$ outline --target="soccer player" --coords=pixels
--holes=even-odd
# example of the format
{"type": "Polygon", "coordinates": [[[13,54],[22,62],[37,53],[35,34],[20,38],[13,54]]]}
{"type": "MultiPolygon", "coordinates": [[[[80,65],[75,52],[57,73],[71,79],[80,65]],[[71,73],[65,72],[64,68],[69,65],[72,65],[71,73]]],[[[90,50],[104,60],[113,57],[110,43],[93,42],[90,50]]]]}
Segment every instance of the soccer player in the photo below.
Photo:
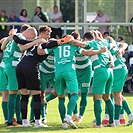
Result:
{"type": "MultiPolygon", "coordinates": [[[[2,109],[4,117],[5,122],[3,123],[6,124],[7,124],[8,118],[8,112],[7,107],[8,95],[7,84],[7,80],[6,76],[4,72],[4,65],[3,58],[0,64],[0,82],[1,80],[0,85],[0,90],[2,94],[2,109]]],[[[7,37],[3,38],[0,40],[0,44],[4,43],[3,42],[6,38],[7,37]]]]}
{"type": "MultiPolygon", "coordinates": [[[[118,119],[122,119],[120,117],[121,109],[123,106],[123,108],[126,112],[128,114],[129,118],[127,125],[131,125],[133,122],[133,115],[131,110],[126,99],[122,94],[123,87],[126,79],[127,77],[128,71],[123,59],[122,54],[123,54],[125,49],[127,48],[128,44],[123,42],[121,42],[119,43],[114,41],[115,47],[110,50],[112,55],[113,55],[114,59],[114,61],[115,67],[113,68],[114,78],[112,89],[113,95],[114,95],[115,109],[115,121],[114,121],[116,126],[119,126],[120,124],[120,120],[118,119]]],[[[108,40],[111,38],[109,37],[105,38],[108,40]]],[[[108,119],[107,116],[106,119],[108,119]]]]}
{"type": "MultiPolygon", "coordinates": [[[[114,126],[114,107],[112,102],[110,98],[111,88],[113,81],[113,72],[111,67],[113,67],[113,59],[109,51],[108,52],[102,53],[99,54],[91,57],[92,65],[94,70],[94,74],[92,84],[92,89],[94,104],[94,111],[96,120],[96,124],[93,125],[93,128],[100,128],[102,127],[101,122],[102,104],[102,97],[105,102],[108,108],[108,113],[109,111],[110,118],[109,122],[110,126],[114,126]],[[102,75],[104,76],[101,76],[102,75]]],[[[95,33],[91,31],[84,33],[84,40],[87,42],[73,42],[73,45],[76,45],[87,48],[91,48],[95,50],[105,45],[100,38],[96,38],[98,37],[94,34],[95,33]]]]}
{"type": "MultiPolygon", "coordinates": [[[[6,125],[11,126],[9,125],[18,126],[16,125],[18,124],[13,122],[14,112],[15,107],[17,107],[19,107],[19,100],[17,100],[18,104],[17,106],[16,105],[15,106],[17,97],[18,89],[18,85],[16,77],[16,67],[22,55],[22,51],[26,50],[27,48],[32,47],[27,45],[24,46],[19,44],[19,46],[13,39],[12,41],[12,36],[9,36],[3,43],[1,47],[2,50],[6,50],[4,52],[4,59],[3,61],[5,65],[4,70],[5,73],[8,79],[8,83],[7,84],[9,93],[8,100],[8,124],[6,125]]],[[[30,39],[34,39],[36,37],[37,33],[35,29],[30,27],[25,31],[20,34],[19,32],[18,35],[19,36],[25,39],[25,38],[30,39]]],[[[20,118],[17,120],[20,121],[20,118]]]]}
{"type": "MultiPolygon", "coordinates": [[[[47,83],[49,82],[51,87],[54,87],[55,85],[54,70],[54,56],[52,52],[42,63],[41,62],[39,68],[40,72],[40,76],[41,88],[41,108],[42,122],[45,123],[46,123],[47,119],[46,121],[46,115],[45,117],[46,109],[45,111],[46,105],[46,103],[44,103],[44,99],[46,91],[47,83]]],[[[50,37],[51,29],[47,26],[40,26],[39,31],[39,37],[37,38],[42,38],[46,40],[47,42],[50,37]]],[[[33,122],[34,120],[34,113],[32,105],[32,101],[31,104],[31,108],[32,106],[30,116],[30,122],[33,122]]],[[[51,92],[50,91],[50,95],[49,97],[53,96],[51,97],[55,98],[57,95],[56,96],[52,95],[52,92],[51,92]]],[[[48,103],[48,98],[47,101],[48,103]]],[[[50,99],[51,101],[51,98],[50,99]]]]}
{"type": "MultiPolygon", "coordinates": [[[[76,104],[76,106],[73,113],[75,114],[72,117],[73,121],[75,121],[79,123],[82,122],[83,117],[87,106],[88,100],[88,93],[89,89],[92,76],[92,64],[89,56],[86,56],[81,54],[77,52],[76,55],[76,72],[78,81],[78,85],[81,93],[81,98],[79,110],[79,115],[78,112],[78,108],[76,104]]],[[[80,34],[77,32],[72,32],[71,34],[74,38],[74,39],[78,40],[82,40],[80,38],[80,34]]]]}
{"type": "MultiPolygon", "coordinates": [[[[55,81],[56,91],[58,95],[58,102],[59,100],[58,106],[60,115],[62,122],[62,126],[63,128],[67,128],[67,127],[66,123],[70,125],[71,127],[75,129],[78,128],[74,123],[71,116],[72,116],[73,109],[74,110],[77,103],[78,97],[78,83],[76,74],[75,63],[75,59],[76,51],[79,51],[80,49],[79,47],[70,45],[69,43],[64,43],[66,44],[50,49],[42,49],[41,44],[38,48],[38,53],[41,55],[48,54],[52,52],[54,52],[55,60],[54,67],[55,65],[55,81]],[[68,93],[70,93],[70,97],[69,101],[67,105],[67,113],[66,115],[65,99],[65,94],[66,88],[68,89],[68,93]]],[[[98,54],[102,52],[105,52],[106,48],[102,48],[98,50],[89,50],[81,49],[81,53],[86,55],[88,56],[98,54]]]]}
{"type": "MultiPolygon", "coordinates": [[[[22,95],[21,102],[22,121],[23,126],[26,127],[31,126],[28,120],[27,119],[27,108],[30,91],[33,97],[33,106],[35,117],[35,122],[34,126],[37,127],[46,127],[46,125],[45,125],[40,122],[41,104],[41,92],[39,76],[38,70],[40,62],[41,62],[46,59],[48,55],[38,55],[38,44],[41,43],[41,44],[44,43],[42,46],[45,48],[49,47],[49,48],[57,46],[63,43],[69,39],[67,36],[66,38],[59,40],[55,40],[48,42],[45,40],[41,38],[38,39],[32,42],[33,41],[28,41],[30,42],[26,44],[23,46],[27,45],[34,46],[30,48],[29,48],[24,56],[17,66],[16,72],[17,72],[18,87],[22,95]],[[45,43],[43,42],[47,42],[45,43]]],[[[44,34],[45,36],[44,32],[46,28],[46,26],[44,29],[43,25],[40,29],[40,34],[44,34]]],[[[22,44],[23,39],[16,39],[14,40],[22,44]]],[[[49,37],[50,34],[50,30],[47,29],[48,33],[47,33],[49,37]]]]}

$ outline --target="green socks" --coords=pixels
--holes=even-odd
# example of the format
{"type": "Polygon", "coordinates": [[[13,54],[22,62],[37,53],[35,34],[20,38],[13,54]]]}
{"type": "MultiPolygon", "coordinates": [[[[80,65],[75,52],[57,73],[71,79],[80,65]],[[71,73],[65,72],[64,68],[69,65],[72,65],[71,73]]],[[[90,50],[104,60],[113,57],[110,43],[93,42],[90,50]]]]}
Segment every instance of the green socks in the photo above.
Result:
{"type": "Polygon", "coordinates": [[[47,103],[48,102],[51,100],[52,100],[58,96],[54,96],[52,93],[52,91],[46,98],[47,103]]]}
{"type": "Polygon", "coordinates": [[[72,116],[72,112],[73,112],[77,103],[78,98],[78,94],[70,94],[70,98],[67,106],[67,114],[71,116],[72,116]]]}
{"type": "Polygon", "coordinates": [[[41,114],[42,118],[43,118],[47,117],[45,115],[45,104],[43,102],[41,105],[41,114]]]}
{"type": "Polygon", "coordinates": [[[119,120],[120,113],[121,111],[121,107],[123,106],[117,105],[115,103],[115,118],[113,119],[118,120],[119,120]]]}
{"type": "Polygon", "coordinates": [[[102,100],[94,100],[94,111],[96,120],[96,124],[97,126],[101,125],[102,117],[101,119],[102,107],[102,100]]]}
{"type": "MultiPolygon", "coordinates": [[[[110,96],[112,103],[114,103],[114,97],[112,93],[110,96]]],[[[105,114],[108,114],[108,110],[106,105],[105,108],[105,114]]]]}
{"type": "Polygon", "coordinates": [[[5,121],[9,120],[8,119],[8,114],[7,103],[8,102],[2,101],[2,107],[4,118],[5,121]]]}
{"type": "Polygon", "coordinates": [[[20,96],[22,95],[18,94],[16,98],[16,109],[15,107],[17,121],[20,122],[22,121],[21,113],[20,106],[20,96]]]}
{"type": "Polygon", "coordinates": [[[105,101],[107,109],[108,109],[109,118],[109,122],[111,125],[114,121],[114,105],[111,99],[107,100],[109,101],[105,101]]]}
{"type": "Polygon", "coordinates": [[[86,109],[86,108],[88,101],[88,94],[86,93],[81,93],[81,98],[80,105],[80,109],[79,113],[80,111],[79,115],[82,116],[83,116],[86,109]]]}
{"type": "Polygon", "coordinates": [[[59,102],[58,103],[58,107],[60,115],[60,117],[63,124],[64,122],[65,115],[66,113],[65,102],[65,98],[58,98],[59,102]]]}
{"type": "Polygon", "coordinates": [[[13,122],[14,114],[16,104],[15,106],[16,103],[16,100],[17,94],[9,94],[8,99],[8,122],[11,123],[13,122]]]}
{"type": "Polygon", "coordinates": [[[131,110],[129,106],[127,101],[125,99],[122,103],[122,106],[124,110],[125,110],[128,115],[131,114],[131,110]]]}

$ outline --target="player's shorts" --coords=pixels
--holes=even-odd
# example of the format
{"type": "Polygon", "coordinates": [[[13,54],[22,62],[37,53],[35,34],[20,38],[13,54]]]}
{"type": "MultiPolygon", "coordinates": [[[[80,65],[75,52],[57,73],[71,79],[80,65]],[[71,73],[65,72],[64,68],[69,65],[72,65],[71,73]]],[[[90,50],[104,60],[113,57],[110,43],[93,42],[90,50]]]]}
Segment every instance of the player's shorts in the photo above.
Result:
{"type": "Polygon", "coordinates": [[[101,67],[94,70],[94,75],[92,83],[92,94],[110,94],[112,89],[113,79],[113,70],[111,68],[107,68],[101,67]]]}
{"type": "Polygon", "coordinates": [[[40,73],[40,78],[41,86],[41,90],[46,90],[48,81],[50,83],[50,87],[56,86],[55,85],[55,75],[56,74],[52,73],[47,74],[42,72],[41,70],[40,73]]]}
{"type": "Polygon", "coordinates": [[[56,84],[55,82],[56,90],[56,91],[58,95],[62,95],[65,94],[66,90],[66,87],[68,89],[68,93],[78,93],[78,83],[76,73],[76,71],[68,71],[70,72],[65,71],[67,72],[63,72],[61,73],[55,74],[55,78],[56,84]]]}
{"type": "Polygon", "coordinates": [[[77,78],[79,86],[79,88],[81,91],[81,93],[88,93],[90,87],[90,83],[92,78],[92,66],[88,66],[87,68],[83,69],[78,69],[76,70],[77,78]]]}
{"type": "Polygon", "coordinates": [[[41,90],[40,84],[39,73],[37,67],[36,69],[34,65],[32,68],[32,64],[25,64],[19,63],[16,69],[17,78],[18,82],[18,89],[22,89],[33,90],[41,90]]]}
{"type": "Polygon", "coordinates": [[[10,91],[11,90],[18,90],[18,84],[16,76],[16,66],[12,66],[12,64],[7,62],[4,64],[6,64],[4,68],[4,71],[8,80],[7,79],[7,84],[8,88],[6,88],[10,91]]]}
{"type": "Polygon", "coordinates": [[[121,92],[123,89],[123,87],[125,83],[127,76],[128,72],[127,67],[121,67],[123,68],[115,69],[113,71],[114,75],[114,79],[112,92],[121,92]]]}
{"type": "Polygon", "coordinates": [[[0,67],[0,91],[7,91],[7,78],[5,74],[4,69],[3,67],[0,67]]]}

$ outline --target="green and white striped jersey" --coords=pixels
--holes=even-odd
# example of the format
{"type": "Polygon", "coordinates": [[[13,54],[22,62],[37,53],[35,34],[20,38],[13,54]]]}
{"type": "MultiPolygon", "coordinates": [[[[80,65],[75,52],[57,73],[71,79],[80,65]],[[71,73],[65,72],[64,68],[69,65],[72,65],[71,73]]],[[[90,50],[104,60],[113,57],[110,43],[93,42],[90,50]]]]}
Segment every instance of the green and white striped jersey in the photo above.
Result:
{"type": "MultiPolygon", "coordinates": [[[[22,55],[22,53],[18,46],[18,42],[17,44],[13,39],[11,42],[10,40],[6,46],[5,53],[4,51],[3,61],[6,62],[11,62],[12,64],[12,61],[20,61],[20,59],[22,55]]],[[[19,36],[21,38],[25,39],[25,38],[22,34],[18,33],[17,36],[19,36]]]]}
{"type": "Polygon", "coordinates": [[[42,71],[42,72],[47,74],[56,72],[54,70],[54,53],[52,53],[54,52],[50,53],[46,59],[41,63],[39,67],[40,71],[42,71]]]}
{"type": "MultiPolygon", "coordinates": [[[[97,55],[91,56],[91,59],[93,68],[100,65],[100,66],[105,67],[109,68],[107,67],[109,67],[109,62],[110,58],[109,57],[109,53],[107,52],[103,52],[105,53],[101,53],[97,55]]],[[[86,48],[88,49],[92,48],[90,49],[97,50],[101,48],[101,47],[105,46],[104,42],[93,40],[91,41],[87,41],[86,44],[86,48]]]]}
{"type": "Polygon", "coordinates": [[[76,65],[75,63],[76,69],[84,69],[89,66],[92,65],[91,61],[89,56],[87,56],[83,55],[78,52],[76,52],[76,65]]]}

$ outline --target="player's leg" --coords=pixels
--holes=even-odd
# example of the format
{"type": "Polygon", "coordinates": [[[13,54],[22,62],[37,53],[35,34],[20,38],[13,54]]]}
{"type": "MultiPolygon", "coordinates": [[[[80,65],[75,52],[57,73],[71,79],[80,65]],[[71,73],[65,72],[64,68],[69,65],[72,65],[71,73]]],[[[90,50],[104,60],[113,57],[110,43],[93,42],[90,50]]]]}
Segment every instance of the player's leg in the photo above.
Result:
{"type": "Polygon", "coordinates": [[[94,112],[96,120],[96,124],[93,125],[94,128],[99,128],[103,127],[101,126],[102,118],[101,120],[102,106],[102,98],[103,94],[105,94],[106,83],[107,83],[109,75],[108,72],[108,68],[106,68],[100,67],[102,68],[98,68],[94,70],[94,73],[92,85],[92,91],[94,103],[94,112]],[[103,75],[102,77],[100,76],[103,75]]]}
{"type": "Polygon", "coordinates": [[[115,124],[116,126],[120,125],[120,123],[119,119],[122,106],[122,98],[121,94],[123,90],[123,88],[127,75],[127,68],[125,67],[123,67],[119,69],[115,69],[113,70],[114,76],[113,88],[112,91],[114,95],[115,105],[115,124]]]}
{"type": "Polygon", "coordinates": [[[14,122],[13,117],[14,119],[14,111],[16,107],[16,101],[18,90],[18,85],[16,77],[16,67],[14,67],[10,64],[7,64],[4,69],[4,73],[5,71],[7,78],[8,76],[8,86],[7,84],[9,92],[8,101],[8,106],[7,104],[8,110],[8,124],[7,124],[8,126],[12,125],[14,126],[18,126],[18,124],[14,122]]]}
{"type": "Polygon", "coordinates": [[[2,94],[2,109],[4,117],[5,122],[3,123],[7,124],[8,120],[8,110],[7,106],[8,100],[8,96],[7,83],[7,79],[5,74],[4,71],[3,67],[0,67],[0,82],[1,80],[0,85],[0,90],[2,94]]]}
{"type": "Polygon", "coordinates": [[[79,71],[80,75],[79,73],[80,76],[78,80],[79,80],[81,92],[81,98],[79,112],[79,116],[76,122],[79,122],[79,124],[82,120],[88,103],[88,94],[90,86],[90,84],[92,76],[92,68],[93,67],[89,66],[88,67],[84,69],[79,71]]]}
{"type": "Polygon", "coordinates": [[[78,82],[76,76],[76,72],[74,71],[70,71],[72,72],[68,72],[64,73],[64,77],[66,82],[66,85],[68,89],[68,93],[70,93],[70,97],[69,101],[67,105],[67,114],[65,118],[67,123],[73,128],[79,128],[73,123],[72,118],[72,114],[74,110],[77,103],[78,97],[78,82]]]}
{"type": "Polygon", "coordinates": [[[124,96],[122,96],[122,106],[125,111],[128,115],[128,120],[127,125],[129,125],[127,126],[132,125],[133,121],[133,114],[129,105],[128,102],[124,96]]]}
{"type": "Polygon", "coordinates": [[[56,88],[56,92],[58,95],[58,109],[59,111],[62,124],[63,129],[64,128],[67,128],[67,125],[65,121],[64,120],[66,114],[65,99],[65,94],[64,96],[66,87],[65,82],[65,81],[62,76],[62,74],[56,74],[55,77],[56,82],[55,83],[56,88]]]}

